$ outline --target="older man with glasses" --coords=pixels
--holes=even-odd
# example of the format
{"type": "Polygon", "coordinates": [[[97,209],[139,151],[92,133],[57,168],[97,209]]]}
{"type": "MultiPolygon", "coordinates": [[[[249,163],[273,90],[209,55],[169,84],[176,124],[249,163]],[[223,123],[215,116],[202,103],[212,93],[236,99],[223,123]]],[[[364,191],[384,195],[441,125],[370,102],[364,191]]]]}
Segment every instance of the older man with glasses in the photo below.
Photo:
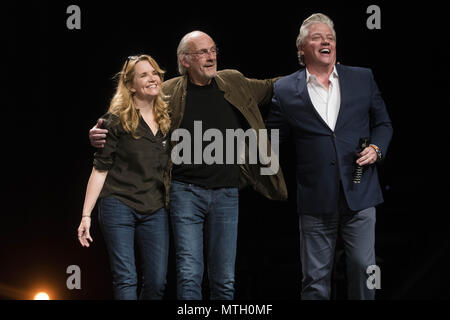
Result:
{"type": "MultiPolygon", "coordinates": [[[[249,185],[269,199],[283,200],[287,198],[287,190],[281,170],[271,175],[260,175],[262,164],[250,164],[245,160],[245,164],[191,163],[171,164],[172,183],[170,193],[170,214],[174,235],[177,276],[177,298],[184,300],[202,300],[202,284],[205,253],[211,299],[229,300],[234,299],[235,265],[238,223],[238,188],[249,185]]],[[[179,128],[186,129],[194,138],[195,134],[194,122],[201,121],[203,131],[210,129],[219,130],[224,137],[227,129],[252,128],[256,130],[265,128],[258,106],[271,100],[274,80],[260,80],[248,79],[236,70],[227,70],[217,71],[217,47],[212,38],[204,32],[195,31],[185,35],[180,41],[177,52],[178,58],[178,69],[181,76],[164,82],[163,91],[167,95],[172,119],[172,131],[179,128]]],[[[97,124],[90,132],[91,145],[99,147],[104,143],[105,133],[97,124]]],[[[199,152],[192,143],[191,154],[199,152]]],[[[224,146],[223,155],[231,151],[224,146]]],[[[202,141],[201,154],[205,147],[206,142],[202,141]]],[[[266,147],[270,150],[269,142],[266,147]]]]}

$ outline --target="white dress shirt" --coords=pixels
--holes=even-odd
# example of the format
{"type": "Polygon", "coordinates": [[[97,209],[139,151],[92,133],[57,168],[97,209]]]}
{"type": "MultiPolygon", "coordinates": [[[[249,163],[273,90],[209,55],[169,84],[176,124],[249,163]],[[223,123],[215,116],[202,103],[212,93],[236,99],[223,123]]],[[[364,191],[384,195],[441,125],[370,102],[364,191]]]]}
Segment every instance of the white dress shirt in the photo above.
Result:
{"type": "Polygon", "coordinates": [[[321,84],[320,84],[315,75],[309,73],[306,68],[306,75],[307,89],[313,105],[318,113],[331,129],[334,131],[340,107],[340,103],[341,101],[338,74],[335,66],[329,77],[329,86],[328,90],[321,84]]]}

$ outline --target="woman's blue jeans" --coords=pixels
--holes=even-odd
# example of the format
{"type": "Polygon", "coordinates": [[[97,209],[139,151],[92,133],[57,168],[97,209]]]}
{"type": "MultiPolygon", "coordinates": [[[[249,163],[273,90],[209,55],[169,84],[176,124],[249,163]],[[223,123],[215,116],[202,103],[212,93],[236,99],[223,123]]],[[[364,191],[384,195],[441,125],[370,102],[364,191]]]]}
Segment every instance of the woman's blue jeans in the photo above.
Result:
{"type": "Polygon", "coordinates": [[[138,296],[138,280],[135,262],[135,243],[139,254],[141,264],[140,269],[142,276],[140,288],[139,299],[162,299],[166,284],[169,243],[169,236],[168,215],[164,207],[149,215],[139,214],[114,197],[110,196],[99,200],[98,208],[99,212],[99,222],[105,241],[109,256],[113,280],[114,299],[123,300],[136,300],[138,296]]]}

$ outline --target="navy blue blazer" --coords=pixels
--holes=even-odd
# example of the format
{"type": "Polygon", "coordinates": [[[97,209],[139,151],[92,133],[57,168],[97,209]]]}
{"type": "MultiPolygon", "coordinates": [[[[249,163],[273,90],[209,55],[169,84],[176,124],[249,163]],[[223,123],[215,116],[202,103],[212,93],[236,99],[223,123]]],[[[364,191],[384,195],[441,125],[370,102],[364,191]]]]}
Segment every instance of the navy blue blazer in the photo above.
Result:
{"type": "Polygon", "coordinates": [[[360,184],[354,184],[352,180],[360,137],[370,137],[372,143],[379,147],[383,155],[386,154],[393,131],[390,118],[370,69],[346,66],[338,64],[336,66],[340,85],[341,103],[334,133],[328,126],[315,109],[309,96],[306,84],[306,70],[302,69],[277,81],[274,85],[273,101],[266,123],[267,128],[280,128],[280,142],[292,134],[295,147],[297,191],[297,204],[299,213],[317,214],[334,212],[338,205],[340,180],[350,210],[359,211],[383,202],[382,192],[379,184],[376,165],[366,166],[360,184]]]}

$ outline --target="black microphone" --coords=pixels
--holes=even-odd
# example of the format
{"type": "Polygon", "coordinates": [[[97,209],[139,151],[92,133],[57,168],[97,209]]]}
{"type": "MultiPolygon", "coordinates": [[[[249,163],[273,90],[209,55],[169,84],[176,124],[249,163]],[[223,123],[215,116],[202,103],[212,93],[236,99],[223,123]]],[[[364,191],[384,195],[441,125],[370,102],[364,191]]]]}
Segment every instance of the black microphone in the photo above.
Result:
{"type": "MultiPolygon", "coordinates": [[[[363,173],[363,167],[359,165],[356,165],[356,166],[353,177],[353,183],[358,184],[361,182],[361,178],[363,173]]],[[[370,142],[370,138],[364,137],[359,139],[359,149],[358,153],[363,151],[365,148],[369,146],[370,142]]]]}

